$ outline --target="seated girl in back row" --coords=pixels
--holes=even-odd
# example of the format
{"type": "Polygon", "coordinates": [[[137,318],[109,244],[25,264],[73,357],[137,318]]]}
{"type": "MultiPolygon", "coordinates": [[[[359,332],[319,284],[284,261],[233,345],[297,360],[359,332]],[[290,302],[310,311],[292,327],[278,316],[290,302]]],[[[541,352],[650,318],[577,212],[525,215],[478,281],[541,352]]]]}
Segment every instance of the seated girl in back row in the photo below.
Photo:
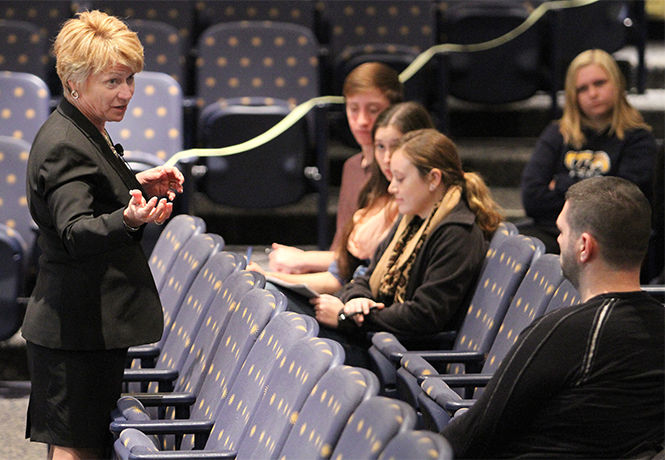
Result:
{"type": "Polygon", "coordinates": [[[351,133],[362,150],[357,154],[353,155],[344,162],[337,209],[336,230],[330,250],[326,251],[305,251],[300,248],[273,243],[269,259],[271,270],[286,273],[298,273],[325,272],[335,259],[335,251],[344,248],[342,237],[343,230],[357,208],[359,192],[370,176],[370,167],[373,162],[373,148],[372,129],[378,115],[392,104],[403,101],[403,88],[396,71],[387,65],[379,62],[366,62],[353,69],[344,80],[343,93],[345,100],[345,111],[351,133]]]}
{"type": "Polygon", "coordinates": [[[392,176],[389,189],[402,216],[389,236],[381,243],[367,273],[350,281],[334,296],[325,294],[311,300],[316,318],[322,326],[319,335],[337,340],[345,347],[347,364],[367,366],[368,331],[386,331],[414,339],[458,327],[464,313],[485,256],[489,239],[500,223],[501,217],[485,183],[477,174],[464,172],[455,146],[449,138],[433,129],[411,131],[402,137],[390,160],[392,176]]]}
{"type": "Polygon", "coordinates": [[[265,272],[256,264],[250,264],[249,268],[290,283],[305,283],[316,292],[332,294],[339,290],[353,275],[357,268],[367,266],[378,245],[388,234],[398,215],[397,207],[388,189],[389,181],[391,177],[389,163],[391,153],[403,134],[418,129],[433,128],[433,123],[426,109],[416,102],[405,102],[391,106],[380,114],[375,123],[372,132],[374,143],[374,161],[370,166],[370,178],[361,190],[358,200],[358,209],[343,230],[340,244],[335,253],[335,258],[326,271],[297,274],[278,272],[265,272]]]}

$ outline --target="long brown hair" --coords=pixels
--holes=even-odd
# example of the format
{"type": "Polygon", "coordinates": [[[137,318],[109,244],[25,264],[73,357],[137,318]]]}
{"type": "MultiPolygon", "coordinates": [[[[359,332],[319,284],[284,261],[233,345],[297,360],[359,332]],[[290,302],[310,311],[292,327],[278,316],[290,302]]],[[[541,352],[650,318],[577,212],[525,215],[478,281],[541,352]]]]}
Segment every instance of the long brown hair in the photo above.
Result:
{"type": "Polygon", "coordinates": [[[638,128],[651,129],[644,121],[642,116],[628,101],[626,95],[625,80],[614,58],[608,53],[599,49],[590,49],[583,52],[573,59],[567,70],[565,84],[565,103],[562,117],[559,122],[559,128],[565,142],[576,148],[581,148],[586,139],[582,131],[586,117],[579,107],[576,86],[577,73],[583,67],[594,64],[602,68],[607,75],[610,83],[615,87],[615,96],[610,127],[610,133],[615,134],[619,139],[623,139],[626,131],[638,128]]]}
{"type": "Polygon", "coordinates": [[[476,173],[463,171],[462,164],[455,145],[448,137],[434,129],[423,129],[405,134],[400,140],[399,147],[406,157],[418,170],[423,177],[435,168],[441,171],[443,184],[448,187],[452,185],[459,185],[470,209],[476,216],[476,222],[483,231],[487,238],[491,237],[502,219],[499,209],[482,177],[476,173]]]}
{"type": "MultiPolygon", "coordinates": [[[[392,126],[399,130],[402,134],[415,130],[435,127],[427,110],[421,105],[415,102],[404,102],[392,105],[381,113],[377,118],[372,130],[373,139],[377,129],[392,126]]],[[[376,204],[378,200],[389,197],[388,188],[389,182],[381,170],[377,162],[373,161],[370,166],[370,177],[361,190],[358,199],[358,209],[369,208],[376,204]]],[[[342,235],[342,243],[337,249],[336,258],[340,275],[344,279],[349,279],[361,261],[347,251],[347,243],[354,226],[352,218],[345,226],[342,235]]]]}

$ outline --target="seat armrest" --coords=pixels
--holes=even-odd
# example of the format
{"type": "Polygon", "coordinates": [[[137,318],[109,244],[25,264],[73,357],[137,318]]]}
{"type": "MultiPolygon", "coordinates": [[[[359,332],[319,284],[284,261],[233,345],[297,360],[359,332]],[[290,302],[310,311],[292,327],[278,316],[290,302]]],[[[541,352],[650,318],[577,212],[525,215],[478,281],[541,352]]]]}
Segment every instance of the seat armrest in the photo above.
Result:
{"type": "Polygon", "coordinates": [[[404,354],[401,362],[403,365],[403,361],[411,356],[418,356],[430,362],[449,363],[469,363],[480,362],[485,359],[484,353],[472,351],[431,350],[426,351],[409,351],[404,354]]]}
{"type": "Polygon", "coordinates": [[[179,375],[179,371],[172,369],[124,369],[123,380],[125,383],[130,382],[141,382],[145,383],[152,382],[159,382],[159,387],[158,391],[163,392],[167,392],[173,390],[174,385],[173,384],[179,375]]]}
{"type": "Polygon", "coordinates": [[[154,381],[161,382],[173,382],[178,378],[179,372],[173,369],[125,369],[123,375],[123,380],[127,382],[150,382],[154,381]]]}
{"type": "Polygon", "coordinates": [[[160,347],[154,344],[147,344],[143,345],[133,346],[128,349],[127,354],[127,358],[153,358],[159,355],[161,350],[160,347]]]}
{"type": "Polygon", "coordinates": [[[179,420],[142,420],[132,421],[120,420],[112,421],[110,425],[111,432],[118,434],[123,430],[129,428],[134,428],[146,434],[209,434],[213,427],[214,421],[210,420],[179,420]]]}
{"type": "Polygon", "coordinates": [[[128,349],[127,354],[127,362],[130,363],[135,359],[140,359],[140,364],[142,369],[150,368],[154,368],[161,351],[161,348],[155,344],[144,344],[146,345],[133,346],[128,349]]]}
{"type": "Polygon", "coordinates": [[[134,393],[130,394],[142,403],[144,407],[173,406],[190,406],[196,401],[196,396],[191,393],[185,392],[167,392],[165,393],[134,393]]]}
{"type": "Polygon", "coordinates": [[[371,338],[372,345],[392,362],[396,364],[400,361],[402,356],[407,350],[393,334],[386,332],[376,332],[371,338]]]}
{"type": "Polygon", "coordinates": [[[476,399],[464,399],[457,401],[450,401],[445,403],[444,408],[448,413],[453,414],[457,411],[464,408],[470,408],[475,403],[476,399]]]}
{"type": "Polygon", "coordinates": [[[186,451],[173,451],[151,452],[147,450],[139,449],[134,449],[129,455],[128,460],[158,460],[162,459],[167,460],[191,460],[195,459],[200,460],[220,460],[235,459],[237,452],[235,451],[221,451],[217,452],[213,451],[204,451],[200,450],[186,451]]]}
{"type": "Polygon", "coordinates": [[[442,380],[450,387],[473,387],[486,386],[490,379],[492,378],[492,374],[472,374],[446,374],[424,375],[418,377],[418,383],[421,384],[424,380],[432,378],[438,378],[442,380]]]}

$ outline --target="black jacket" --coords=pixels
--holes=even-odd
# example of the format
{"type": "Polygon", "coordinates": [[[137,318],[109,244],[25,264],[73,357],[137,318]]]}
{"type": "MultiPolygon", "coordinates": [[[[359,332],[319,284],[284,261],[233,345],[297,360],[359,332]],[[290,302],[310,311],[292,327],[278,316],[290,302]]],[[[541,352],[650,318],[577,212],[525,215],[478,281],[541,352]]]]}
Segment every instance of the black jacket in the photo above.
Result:
{"type": "Polygon", "coordinates": [[[42,346],[59,349],[88,350],[120,348],[159,340],[163,329],[162,310],[155,284],[140,244],[141,231],[131,234],[123,226],[122,213],[130,198],[129,189],[142,189],[132,171],[112,151],[101,134],[88,119],[64,99],[39,131],[33,143],[28,162],[27,195],[30,212],[39,229],[39,244],[41,252],[37,281],[28,305],[22,332],[25,339],[42,346]]]}
{"type": "MultiPolygon", "coordinates": [[[[405,337],[417,337],[423,334],[431,334],[457,328],[465,312],[487,250],[487,243],[481,230],[475,222],[475,214],[471,212],[463,199],[426,239],[415,259],[407,284],[405,295],[406,302],[396,304],[392,298],[377,298],[373,300],[385,303],[386,307],[380,310],[373,310],[366,317],[362,328],[356,327],[353,321],[348,320],[340,323],[340,330],[347,332],[358,331],[385,331],[405,337]]],[[[368,281],[378,261],[394,235],[398,221],[390,234],[378,248],[372,264],[365,275],[357,278],[346,284],[336,295],[344,302],[360,297],[373,298],[368,281]]]]}

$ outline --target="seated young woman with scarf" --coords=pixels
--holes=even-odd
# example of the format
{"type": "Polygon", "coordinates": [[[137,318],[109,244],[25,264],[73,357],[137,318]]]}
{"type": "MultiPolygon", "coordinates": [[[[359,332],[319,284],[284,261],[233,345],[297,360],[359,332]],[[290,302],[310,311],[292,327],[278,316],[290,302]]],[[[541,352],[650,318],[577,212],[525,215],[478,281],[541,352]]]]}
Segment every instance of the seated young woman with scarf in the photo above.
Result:
{"type": "Polygon", "coordinates": [[[456,328],[462,319],[486,253],[488,241],[500,222],[501,217],[485,183],[476,173],[464,173],[454,142],[434,129],[425,129],[411,132],[402,137],[390,160],[392,176],[389,191],[393,195],[401,215],[392,231],[381,244],[366,274],[350,281],[335,295],[322,295],[311,300],[316,318],[322,326],[320,336],[332,338],[345,345],[348,364],[363,366],[367,365],[368,331],[387,331],[405,337],[416,338],[456,328]]]}

